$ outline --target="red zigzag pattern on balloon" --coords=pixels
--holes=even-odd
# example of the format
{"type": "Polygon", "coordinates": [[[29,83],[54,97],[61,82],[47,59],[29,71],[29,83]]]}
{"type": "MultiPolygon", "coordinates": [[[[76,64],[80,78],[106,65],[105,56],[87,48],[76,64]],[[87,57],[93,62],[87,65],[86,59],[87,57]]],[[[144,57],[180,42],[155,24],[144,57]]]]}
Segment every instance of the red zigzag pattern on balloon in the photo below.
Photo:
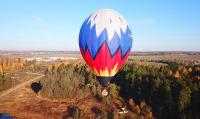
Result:
{"type": "Polygon", "coordinates": [[[102,76],[101,71],[105,71],[106,69],[108,70],[110,75],[108,76],[114,76],[112,75],[111,75],[111,71],[113,70],[117,63],[117,67],[116,70],[114,74],[117,73],[117,72],[123,65],[128,58],[128,57],[130,53],[130,48],[125,55],[125,56],[122,57],[121,49],[120,46],[114,56],[112,56],[109,50],[107,43],[105,41],[97,53],[95,58],[94,59],[92,58],[88,49],[87,47],[85,54],[84,52],[83,52],[81,48],[80,49],[82,55],[86,62],[90,67],[98,76],[102,76]]]}

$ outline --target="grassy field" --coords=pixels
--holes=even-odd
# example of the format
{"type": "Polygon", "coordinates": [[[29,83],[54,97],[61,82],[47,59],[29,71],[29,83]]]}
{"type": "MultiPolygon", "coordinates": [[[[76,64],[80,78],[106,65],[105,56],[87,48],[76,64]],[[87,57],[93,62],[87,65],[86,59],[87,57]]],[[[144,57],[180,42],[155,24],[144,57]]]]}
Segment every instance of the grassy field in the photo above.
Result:
{"type": "Polygon", "coordinates": [[[180,63],[179,62],[183,63],[194,64],[200,64],[200,55],[181,55],[176,54],[172,55],[156,55],[140,56],[134,56],[134,55],[129,57],[129,59],[137,61],[140,60],[155,62],[158,61],[167,61],[176,62],[180,63]]]}
{"type": "Polygon", "coordinates": [[[138,60],[144,59],[145,60],[178,60],[193,61],[200,61],[200,55],[150,55],[148,56],[132,56],[128,57],[131,59],[138,60]]]}

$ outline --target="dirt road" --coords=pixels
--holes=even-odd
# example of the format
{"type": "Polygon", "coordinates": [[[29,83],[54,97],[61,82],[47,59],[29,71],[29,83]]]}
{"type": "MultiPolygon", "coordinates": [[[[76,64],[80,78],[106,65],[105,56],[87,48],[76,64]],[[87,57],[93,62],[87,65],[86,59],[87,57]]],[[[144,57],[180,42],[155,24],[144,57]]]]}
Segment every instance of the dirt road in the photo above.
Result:
{"type": "Polygon", "coordinates": [[[45,75],[37,73],[26,72],[27,74],[34,75],[39,75],[39,76],[30,80],[29,80],[17,85],[16,86],[11,88],[4,92],[0,94],[0,99],[9,94],[17,90],[18,89],[19,89],[27,85],[28,84],[29,84],[34,81],[35,81],[43,77],[45,75]]]}

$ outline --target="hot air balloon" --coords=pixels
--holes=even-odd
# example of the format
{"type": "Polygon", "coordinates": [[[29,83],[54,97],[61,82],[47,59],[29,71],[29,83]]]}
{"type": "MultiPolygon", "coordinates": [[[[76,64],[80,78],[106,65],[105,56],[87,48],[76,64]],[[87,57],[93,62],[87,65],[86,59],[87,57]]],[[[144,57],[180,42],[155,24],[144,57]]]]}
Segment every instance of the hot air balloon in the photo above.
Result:
{"type": "Polygon", "coordinates": [[[104,89],[102,93],[105,97],[107,95],[107,91],[106,89],[110,80],[120,69],[126,61],[127,60],[131,50],[132,44],[132,34],[130,28],[127,23],[127,22],[123,16],[122,16],[117,12],[111,9],[100,9],[89,16],[84,22],[81,27],[79,35],[79,43],[80,51],[85,61],[89,66],[92,71],[96,74],[97,78],[104,89]]]}

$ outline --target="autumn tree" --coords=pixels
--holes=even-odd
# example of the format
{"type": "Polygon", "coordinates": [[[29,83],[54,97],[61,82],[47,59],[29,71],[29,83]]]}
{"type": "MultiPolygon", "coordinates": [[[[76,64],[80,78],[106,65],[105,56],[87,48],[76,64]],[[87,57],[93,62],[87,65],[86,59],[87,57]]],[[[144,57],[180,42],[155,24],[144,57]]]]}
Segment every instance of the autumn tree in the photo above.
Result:
{"type": "Polygon", "coordinates": [[[0,64],[0,76],[4,76],[2,75],[4,74],[2,66],[0,64]]]}
{"type": "Polygon", "coordinates": [[[180,78],[181,76],[179,72],[180,71],[176,71],[175,76],[174,74],[175,78],[180,78]]]}

